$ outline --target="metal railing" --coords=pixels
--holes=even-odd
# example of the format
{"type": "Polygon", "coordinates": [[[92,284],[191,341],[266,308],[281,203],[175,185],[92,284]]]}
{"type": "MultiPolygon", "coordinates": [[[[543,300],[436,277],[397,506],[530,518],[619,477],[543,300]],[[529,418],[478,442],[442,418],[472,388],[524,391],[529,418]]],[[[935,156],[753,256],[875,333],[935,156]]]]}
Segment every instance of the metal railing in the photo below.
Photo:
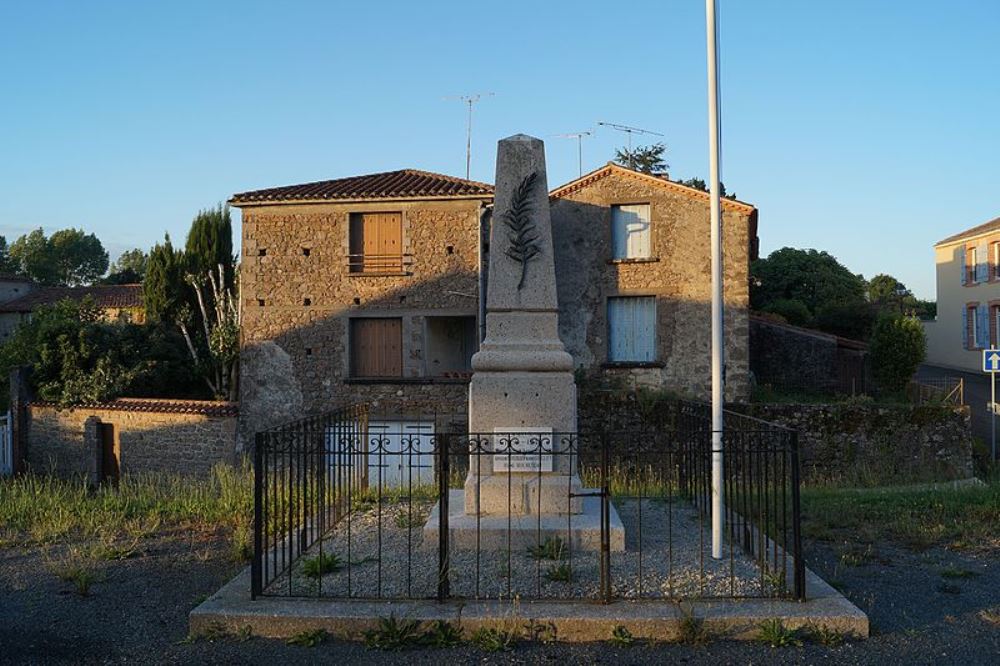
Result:
{"type": "Polygon", "coordinates": [[[684,598],[805,597],[805,571],[801,545],[797,438],[795,432],[755,419],[728,414],[724,444],[726,459],[726,558],[710,558],[710,432],[699,413],[703,406],[680,402],[673,428],[647,432],[538,433],[486,433],[434,432],[433,421],[374,419],[366,406],[354,407],[258,433],[255,444],[255,514],[252,595],[357,599],[542,599],[571,601],[664,600],[684,598]],[[538,512],[542,500],[555,512],[538,512]]]}
{"type": "Polygon", "coordinates": [[[412,255],[402,253],[398,254],[347,254],[349,272],[355,274],[398,274],[404,272],[412,262],[412,255]]]}

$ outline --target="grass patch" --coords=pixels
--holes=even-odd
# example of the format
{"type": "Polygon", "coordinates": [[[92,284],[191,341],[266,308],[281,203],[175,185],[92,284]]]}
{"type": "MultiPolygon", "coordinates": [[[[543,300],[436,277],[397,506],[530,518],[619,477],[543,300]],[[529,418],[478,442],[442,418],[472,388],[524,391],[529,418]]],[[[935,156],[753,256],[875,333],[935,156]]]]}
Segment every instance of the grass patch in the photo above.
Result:
{"type": "Polygon", "coordinates": [[[845,639],[845,635],[837,630],[831,629],[823,625],[814,624],[810,624],[803,631],[804,635],[812,642],[828,647],[835,647],[841,645],[845,639]]]}
{"type": "Polygon", "coordinates": [[[702,645],[706,644],[711,640],[711,636],[705,626],[703,619],[697,617],[691,612],[681,608],[682,617],[679,630],[678,642],[690,645],[702,645]]]}
{"type": "Polygon", "coordinates": [[[304,559],[302,566],[303,575],[307,577],[317,579],[328,573],[332,573],[341,569],[344,563],[339,556],[333,553],[323,553],[313,557],[304,559]]]}
{"type": "Polygon", "coordinates": [[[1000,477],[993,477],[988,483],[957,488],[844,488],[808,487],[802,489],[803,532],[808,537],[823,540],[846,539],[853,542],[876,543],[890,539],[915,549],[923,549],[936,545],[975,550],[994,550],[1000,548],[1000,534],[996,529],[996,517],[1000,512],[1000,477]]]}
{"type": "Polygon", "coordinates": [[[980,619],[989,624],[1000,627],[1000,606],[996,606],[988,608],[979,611],[978,615],[980,619]]]}
{"type": "Polygon", "coordinates": [[[421,644],[437,648],[448,648],[455,647],[461,644],[463,631],[462,628],[444,620],[435,620],[421,638],[421,644]]]}
{"type": "Polygon", "coordinates": [[[471,638],[471,642],[484,651],[492,653],[510,651],[516,644],[518,636],[516,631],[509,628],[497,626],[491,626],[489,627],[480,627],[474,632],[471,638]]]}
{"type": "Polygon", "coordinates": [[[976,577],[980,575],[978,572],[954,567],[948,567],[940,571],[940,577],[947,579],[964,579],[976,577]]]}
{"type": "Polygon", "coordinates": [[[780,619],[772,618],[761,623],[757,639],[758,640],[769,645],[773,648],[797,647],[802,645],[802,641],[799,637],[797,632],[786,627],[780,619]]]}
{"type": "Polygon", "coordinates": [[[67,479],[31,474],[0,480],[0,545],[44,545],[80,540],[98,543],[104,550],[104,554],[94,553],[101,559],[119,559],[136,554],[139,540],[151,536],[164,528],[177,527],[214,530],[224,527],[240,540],[233,552],[249,553],[253,500],[252,468],[245,461],[240,467],[218,464],[209,477],[202,479],[163,474],[140,474],[123,476],[117,487],[106,485],[94,488],[83,478],[67,479]]]}

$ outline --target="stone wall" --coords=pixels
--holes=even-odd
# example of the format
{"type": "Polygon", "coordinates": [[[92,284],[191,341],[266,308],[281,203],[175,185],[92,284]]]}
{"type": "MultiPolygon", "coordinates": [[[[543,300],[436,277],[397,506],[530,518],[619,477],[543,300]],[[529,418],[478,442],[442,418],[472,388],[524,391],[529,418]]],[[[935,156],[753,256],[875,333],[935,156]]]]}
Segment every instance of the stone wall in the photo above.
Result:
{"type": "Polygon", "coordinates": [[[207,475],[215,464],[222,462],[232,463],[235,459],[237,412],[234,404],[202,401],[121,399],[101,405],[64,408],[45,403],[32,403],[25,408],[26,434],[25,458],[28,467],[37,472],[48,472],[61,476],[84,475],[95,481],[99,479],[100,442],[97,433],[97,424],[112,424],[118,446],[121,473],[161,472],[200,476],[207,475]]]}
{"type": "MultiPolygon", "coordinates": [[[[710,397],[710,297],[711,275],[709,199],[703,193],[645,175],[611,167],[608,174],[556,192],[551,208],[560,312],[560,335],[577,366],[608,376],[619,376],[636,385],[664,387],[702,399],[710,397]],[[653,296],[657,297],[656,362],[625,367],[607,365],[607,298],[620,295],[653,296]],[[612,261],[611,204],[650,203],[652,257],[647,260],[612,261]]],[[[746,204],[723,201],[727,399],[742,400],[749,396],[748,310],[750,253],[756,241],[756,210],[746,204]]]]}
{"type": "MultiPolygon", "coordinates": [[[[968,407],[880,405],[862,399],[831,404],[736,404],[726,406],[729,411],[745,414],[797,430],[805,482],[831,480],[846,483],[874,483],[883,484],[962,479],[973,476],[972,437],[968,407]]],[[[584,391],[580,393],[579,414],[581,431],[594,432],[604,429],[615,431],[668,430],[674,427],[675,401],[650,391],[584,391]]]]}
{"type": "Polygon", "coordinates": [[[243,208],[241,284],[243,310],[241,364],[241,435],[245,446],[254,431],[313,412],[327,411],[343,404],[371,400],[397,404],[420,403],[427,411],[465,409],[468,382],[435,377],[425,363],[427,316],[478,316],[479,220],[484,199],[455,199],[451,200],[247,206],[243,208]],[[403,252],[408,263],[403,275],[365,276],[348,272],[350,213],[400,211],[403,219],[403,252]],[[369,316],[391,316],[403,319],[403,378],[353,383],[349,376],[349,318],[369,316]]]}
{"type": "Polygon", "coordinates": [[[866,364],[867,346],[862,343],[837,337],[833,335],[772,321],[753,315],[750,319],[750,368],[758,384],[784,388],[806,390],[810,392],[837,392],[851,395],[866,392],[871,388],[870,373],[866,364]]]}

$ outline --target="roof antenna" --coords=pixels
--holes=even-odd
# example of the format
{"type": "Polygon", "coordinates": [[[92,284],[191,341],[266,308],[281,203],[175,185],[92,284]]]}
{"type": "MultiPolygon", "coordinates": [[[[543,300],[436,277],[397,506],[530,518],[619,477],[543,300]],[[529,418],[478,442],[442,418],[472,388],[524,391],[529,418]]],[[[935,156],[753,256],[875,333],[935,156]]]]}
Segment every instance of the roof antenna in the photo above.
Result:
{"type": "MultiPolygon", "coordinates": [[[[628,149],[630,156],[632,149],[632,135],[635,134],[660,136],[664,136],[663,134],[649,130],[612,123],[606,122],[598,122],[598,126],[605,126],[615,130],[623,132],[628,135],[628,149]]],[[[634,164],[629,163],[630,168],[634,168],[634,164]]]]}
{"type": "Polygon", "coordinates": [[[445,97],[444,100],[460,100],[468,106],[467,127],[466,164],[466,180],[470,179],[471,149],[471,135],[472,123],[473,105],[478,102],[484,96],[494,96],[492,92],[478,93],[467,95],[445,97]]]}
{"type": "Polygon", "coordinates": [[[578,162],[579,176],[582,176],[582,141],[583,137],[592,135],[594,131],[590,130],[585,131],[555,135],[558,138],[576,138],[578,143],[578,162]]]}

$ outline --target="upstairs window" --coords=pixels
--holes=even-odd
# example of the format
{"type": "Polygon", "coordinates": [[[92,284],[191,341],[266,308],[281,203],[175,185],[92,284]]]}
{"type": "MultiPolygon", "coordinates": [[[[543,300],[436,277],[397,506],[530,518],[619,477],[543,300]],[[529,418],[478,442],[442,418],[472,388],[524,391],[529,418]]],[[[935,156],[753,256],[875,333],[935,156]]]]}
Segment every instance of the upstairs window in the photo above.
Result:
{"type": "Polygon", "coordinates": [[[612,205],[612,225],[613,259],[639,259],[651,257],[650,226],[650,204],[632,204],[628,205],[612,205]]]}
{"type": "Polygon", "coordinates": [[[968,248],[966,251],[966,261],[967,283],[972,284],[976,282],[976,275],[978,262],[977,253],[977,247],[973,246],[968,248]]]}
{"type": "Polygon", "coordinates": [[[402,331],[400,318],[351,318],[350,323],[349,343],[350,347],[350,373],[352,377],[369,378],[402,378],[402,331]]]}
{"type": "Polygon", "coordinates": [[[391,274],[403,272],[402,243],[402,215],[398,212],[381,213],[354,213],[350,215],[349,265],[351,273],[376,274],[391,274]]]}
{"type": "Polygon", "coordinates": [[[656,318],[655,297],[649,296],[639,297],[617,297],[608,299],[608,362],[613,363],[647,363],[655,360],[655,324],[656,318]]]}
{"type": "Polygon", "coordinates": [[[991,245],[991,267],[990,271],[991,275],[991,279],[997,280],[1000,279],[1000,242],[993,242],[991,245]]]}

